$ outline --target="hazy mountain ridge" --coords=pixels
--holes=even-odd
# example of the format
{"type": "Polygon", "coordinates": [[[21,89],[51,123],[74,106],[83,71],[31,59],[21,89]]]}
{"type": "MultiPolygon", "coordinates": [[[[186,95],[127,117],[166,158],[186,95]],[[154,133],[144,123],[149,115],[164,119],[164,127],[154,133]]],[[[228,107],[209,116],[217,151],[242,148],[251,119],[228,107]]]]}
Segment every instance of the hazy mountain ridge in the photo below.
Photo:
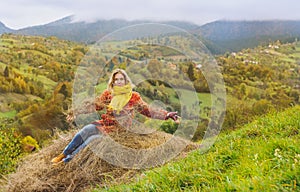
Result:
{"type": "Polygon", "coordinates": [[[217,21],[205,24],[201,26],[189,22],[179,21],[164,21],[156,22],[149,20],[139,20],[129,21],[120,19],[104,20],[100,20],[93,22],[76,21],[73,16],[69,16],[44,25],[33,26],[17,30],[8,29],[5,25],[0,25],[0,34],[5,33],[13,33],[25,35],[51,36],[55,36],[62,39],[84,43],[93,43],[97,41],[107,34],[124,27],[137,24],[148,23],[158,23],[172,25],[180,28],[198,36],[202,39],[205,45],[215,54],[221,54],[227,52],[239,51],[245,48],[252,48],[259,45],[266,44],[273,41],[279,40],[285,42],[291,42],[300,37],[300,21],[294,20],[245,21],[217,21]]]}
{"type": "Polygon", "coordinates": [[[0,34],[13,32],[15,30],[8,28],[6,25],[5,27],[5,23],[4,25],[0,20],[0,34]]]}
{"type": "Polygon", "coordinates": [[[204,25],[199,28],[199,32],[204,36],[211,40],[218,40],[222,41],[227,40],[242,39],[253,38],[261,36],[296,36],[300,34],[300,21],[288,21],[274,20],[272,21],[218,21],[204,25]]]}
{"type": "Polygon", "coordinates": [[[259,45],[266,44],[273,41],[279,40],[285,42],[292,42],[300,37],[300,21],[282,20],[273,20],[269,21],[218,21],[210,23],[204,25],[199,27],[194,33],[199,34],[212,43],[212,44],[222,48],[221,53],[225,51],[239,51],[245,48],[252,48],[259,45]]]}
{"type": "MultiPolygon", "coordinates": [[[[63,39],[84,43],[92,43],[99,40],[102,37],[107,34],[124,27],[138,24],[147,23],[153,23],[153,21],[147,20],[140,20],[128,21],[120,19],[104,20],[99,20],[94,22],[76,21],[73,16],[69,16],[45,25],[35,26],[21,29],[15,32],[18,34],[31,35],[52,36],[56,36],[63,39]]],[[[174,21],[166,21],[164,22],[159,22],[162,24],[166,24],[175,26],[186,30],[190,30],[195,29],[200,26],[188,22],[174,21]]]]}

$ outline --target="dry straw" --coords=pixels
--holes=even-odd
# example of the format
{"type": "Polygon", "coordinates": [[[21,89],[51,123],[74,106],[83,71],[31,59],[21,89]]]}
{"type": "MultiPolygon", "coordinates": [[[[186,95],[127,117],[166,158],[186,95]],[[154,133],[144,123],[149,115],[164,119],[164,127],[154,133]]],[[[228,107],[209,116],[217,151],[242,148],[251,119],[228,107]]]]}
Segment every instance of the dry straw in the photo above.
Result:
{"type": "MultiPolygon", "coordinates": [[[[113,139],[117,143],[123,146],[134,149],[149,149],[161,146],[172,138],[174,138],[173,135],[157,131],[150,134],[136,134],[125,130],[119,129],[113,133],[100,139],[98,138],[91,142],[88,147],[78,153],[73,160],[66,164],[62,163],[58,165],[54,166],[50,163],[51,159],[62,151],[73,135],[71,133],[66,137],[61,138],[54,140],[52,144],[29,156],[22,160],[16,172],[7,176],[2,182],[1,188],[5,191],[32,192],[36,191],[45,192],[62,191],[66,192],[81,191],[85,191],[96,186],[108,187],[119,182],[130,182],[130,179],[140,172],[140,169],[128,168],[122,168],[125,166],[116,166],[104,160],[100,155],[105,155],[115,160],[127,158],[128,162],[132,162],[136,161],[136,164],[143,165],[143,161],[138,158],[130,159],[127,154],[123,154],[117,151],[113,145],[108,145],[106,139],[113,139]],[[127,155],[127,157],[122,157],[122,155],[127,155]]],[[[181,154],[197,148],[197,145],[181,138],[176,138],[172,144],[173,146],[165,151],[172,152],[172,149],[178,147],[177,145],[186,145],[181,154]]],[[[150,161],[154,161],[158,159],[161,154],[154,153],[149,155],[150,161]]]]}

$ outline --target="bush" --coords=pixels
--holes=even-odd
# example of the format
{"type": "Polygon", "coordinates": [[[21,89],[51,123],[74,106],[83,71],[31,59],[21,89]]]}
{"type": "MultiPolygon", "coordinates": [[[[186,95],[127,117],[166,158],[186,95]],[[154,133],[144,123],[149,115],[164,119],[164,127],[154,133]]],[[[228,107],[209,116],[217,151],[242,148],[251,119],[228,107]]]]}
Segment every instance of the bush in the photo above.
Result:
{"type": "Polygon", "coordinates": [[[29,136],[24,137],[21,142],[22,143],[22,147],[25,152],[31,152],[37,150],[35,149],[39,149],[39,147],[38,143],[35,139],[28,135],[29,136]]]}
{"type": "Polygon", "coordinates": [[[14,129],[15,128],[11,128],[7,127],[4,123],[1,123],[0,126],[0,175],[2,175],[10,173],[14,171],[15,170],[18,158],[22,155],[22,153],[21,134],[14,129]]]}
{"type": "Polygon", "coordinates": [[[178,127],[178,124],[174,123],[172,120],[168,120],[168,121],[163,122],[160,127],[160,131],[161,130],[165,132],[170,134],[174,134],[178,127]]]}

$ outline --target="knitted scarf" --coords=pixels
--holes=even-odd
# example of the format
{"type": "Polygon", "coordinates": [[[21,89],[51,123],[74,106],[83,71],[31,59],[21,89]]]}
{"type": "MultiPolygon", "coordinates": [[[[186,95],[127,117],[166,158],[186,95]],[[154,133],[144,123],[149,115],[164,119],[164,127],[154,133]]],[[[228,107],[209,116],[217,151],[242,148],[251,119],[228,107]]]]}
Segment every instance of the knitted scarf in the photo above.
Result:
{"type": "Polygon", "coordinates": [[[114,86],[113,89],[112,94],[113,96],[111,101],[108,107],[116,111],[117,114],[119,114],[119,113],[123,108],[129,101],[132,95],[132,88],[130,84],[128,84],[124,86],[114,86]]]}

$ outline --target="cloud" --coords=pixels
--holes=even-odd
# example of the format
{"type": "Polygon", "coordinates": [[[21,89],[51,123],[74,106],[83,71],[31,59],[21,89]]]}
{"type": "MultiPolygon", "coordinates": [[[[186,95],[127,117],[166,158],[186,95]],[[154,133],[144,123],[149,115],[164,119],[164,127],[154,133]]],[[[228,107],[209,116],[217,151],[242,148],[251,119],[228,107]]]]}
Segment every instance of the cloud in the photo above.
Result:
{"type": "Polygon", "coordinates": [[[75,15],[77,20],[94,21],[98,19],[111,19],[118,18],[130,20],[141,19],[164,20],[181,20],[193,22],[197,24],[202,24],[216,20],[225,19],[235,20],[272,19],[300,19],[298,8],[299,0],[264,0],[266,1],[256,0],[239,1],[233,0],[211,0],[207,1],[203,0],[174,0],[170,1],[164,0],[150,0],[148,1],[134,0],[119,1],[113,0],[44,0],[9,0],[1,2],[0,13],[0,21],[4,22],[8,27],[17,28],[33,25],[45,24],[69,15],[75,15]]]}
{"type": "Polygon", "coordinates": [[[45,6],[45,4],[38,3],[34,0],[23,1],[21,0],[14,0],[12,4],[9,0],[1,3],[0,12],[0,21],[10,28],[17,29],[29,26],[44,24],[57,19],[63,17],[72,13],[72,12],[60,6],[51,4],[52,5],[45,6]]]}

